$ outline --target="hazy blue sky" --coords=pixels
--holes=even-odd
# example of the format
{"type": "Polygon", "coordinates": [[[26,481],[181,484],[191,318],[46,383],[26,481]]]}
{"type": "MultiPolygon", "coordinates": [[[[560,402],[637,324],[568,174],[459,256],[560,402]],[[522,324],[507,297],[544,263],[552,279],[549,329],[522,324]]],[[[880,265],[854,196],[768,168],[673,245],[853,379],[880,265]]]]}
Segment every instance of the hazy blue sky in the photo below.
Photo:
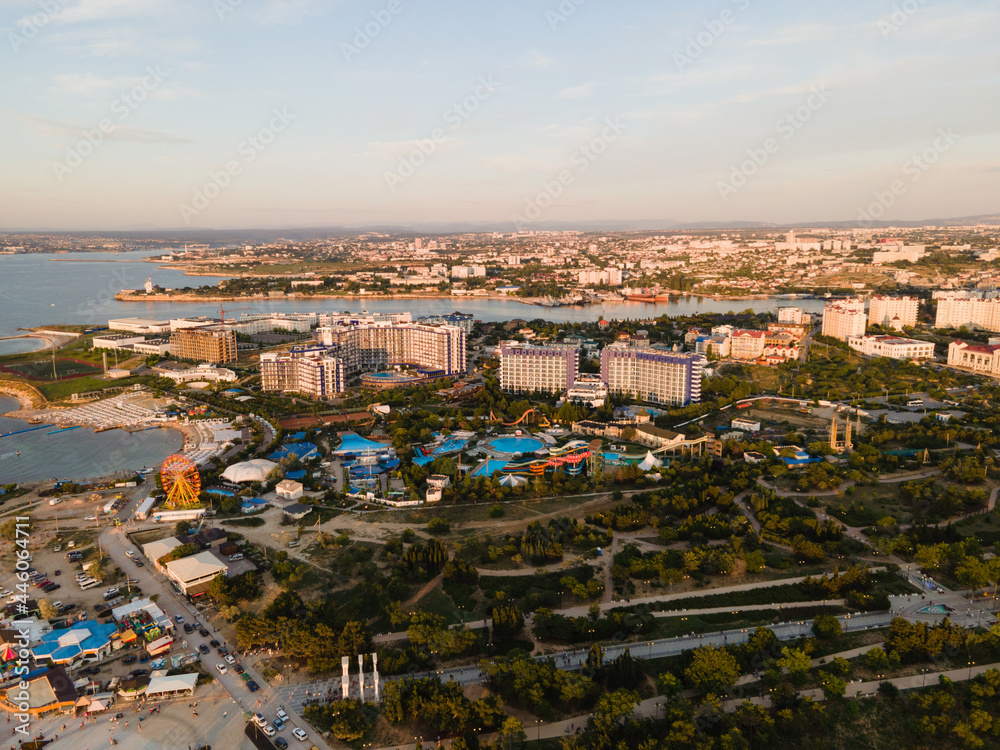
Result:
{"type": "Polygon", "coordinates": [[[285,226],[463,221],[631,219],[786,222],[855,219],[874,204],[885,219],[914,219],[996,212],[1000,185],[1000,9],[995,2],[722,0],[700,3],[657,0],[472,0],[4,0],[0,6],[0,74],[4,95],[0,110],[0,228],[124,228],[285,226]]]}

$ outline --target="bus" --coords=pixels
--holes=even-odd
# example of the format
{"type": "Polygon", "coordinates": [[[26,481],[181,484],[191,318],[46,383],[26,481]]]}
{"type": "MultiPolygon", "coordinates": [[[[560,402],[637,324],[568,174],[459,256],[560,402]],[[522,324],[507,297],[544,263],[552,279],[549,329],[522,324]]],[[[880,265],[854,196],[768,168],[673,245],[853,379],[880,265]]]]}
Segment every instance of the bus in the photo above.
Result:
{"type": "Polygon", "coordinates": [[[908,401],[907,406],[910,407],[919,407],[923,405],[923,401],[921,399],[912,400],[908,401]]]}

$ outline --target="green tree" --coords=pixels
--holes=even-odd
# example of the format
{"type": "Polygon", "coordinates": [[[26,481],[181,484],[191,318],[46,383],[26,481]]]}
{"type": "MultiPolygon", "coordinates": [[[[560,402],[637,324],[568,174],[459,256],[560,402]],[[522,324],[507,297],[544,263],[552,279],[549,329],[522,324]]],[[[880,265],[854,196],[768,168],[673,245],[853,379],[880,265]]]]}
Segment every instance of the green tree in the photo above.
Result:
{"type": "Polygon", "coordinates": [[[692,661],[685,671],[685,675],[689,684],[697,690],[719,692],[734,685],[740,674],[739,666],[736,660],[726,649],[717,647],[701,647],[692,651],[692,661]]]}
{"type": "Polygon", "coordinates": [[[785,647],[782,650],[782,658],[777,661],[777,665],[783,669],[787,669],[792,680],[797,684],[804,682],[809,670],[811,667],[811,660],[808,654],[804,650],[785,647]]]}
{"type": "Polygon", "coordinates": [[[812,631],[816,637],[825,640],[829,640],[842,635],[842,627],[838,619],[831,615],[818,615],[813,622],[812,631]]]}

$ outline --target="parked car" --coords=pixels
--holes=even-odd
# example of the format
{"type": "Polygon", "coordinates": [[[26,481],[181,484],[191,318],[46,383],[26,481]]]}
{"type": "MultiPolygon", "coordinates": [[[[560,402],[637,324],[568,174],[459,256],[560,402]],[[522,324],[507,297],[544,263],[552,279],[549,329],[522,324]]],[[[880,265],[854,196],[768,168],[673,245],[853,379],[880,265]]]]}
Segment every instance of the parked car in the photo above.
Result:
{"type": "Polygon", "coordinates": [[[273,725],[276,731],[282,731],[285,725],[283,721],[279,718],[274,718],[273,725]]]}
{"type": "Polygon", "coordinates": [[[216,669],[219,671],[220,675],[225,675],[228,671],[226,666],[220,663],[216,663],[216,669]]]}
{"type": "Polygon", "coordinates": [[[136,662],[137,658],[135,654],[130,654],[122,657],[122,662],[125,666],[136,662]]]}
{"type": "Polygon", "coordinates": [[[143,562],[139,560],[135,560],[135,565],[138,567],[144,567],[144,566],[143,562]]]}
{"type": "MultiPolygon", "coordinates": [[[[242,677],[245,673],[246,675],[244,668],[239,664],[234,665],[234,671],[242,677]]],[[[208,651],[207,646],[206,649],[205,653],[209,652],[208,651]]],[[[204,647],[204,644],[201,645],[204,647]]]]}
{"type": "Polygon", "coordinates": [[[261,729],[266,736],[271,737],[275,736],[276,732],[274,728],[268,724],[264,724],[261,729]]]}
{"type": "Polygon", "coordinates": [[[231,665],[235,664],[236,659],[232,656],[228,654],[224,657],[227,664],[231,665]]]}
{"type": "Polygon", "coordinates": [[[148,670],[143,668],[141,669],[136,669],[131,671],[130,674],[131,677],[142,677],[148,675],[148,670]]]}
{"type": "Polygon", "coordinates": [[[286,750],[288,748],[288,744],[286,740],[282,737],[278,736],[273,740],[275,745],[282,750],[286,750]]]}
{"type": "Polygon", "coordinates": [[[193,628],[189,623],[185,623],[183,627],[185,634],[189,634],[193,632],[193,628]]]}
{"type": "Polygon", "coordinates": [[[287,713],[284,711],[283,707],[279,706],[276,714],[279,719],[284,722],[287,722],[289,718],[287,713]]]}
{"type": "Polygon", "coordinates": [[[259,685],[254,681],[252,680],[247,683],[247,687],[251,693],[255,692],[259,690],[259,685]]]}
{"type": "Polygon", "coordinates": [[[208,630],[204,628],[199,629],[199,634],[203,637],[207,638],[210,634],[208,630]]]}
{"type": "Polygon", "coordinates": [[[210,654],[210,650],[207,645],[203,644],[198,645],[198,650],[204,655],[210,654]]]}
{"type": "Polygon", "coordinates": [[[264,716],[259,712],[255,712],[252,717],[251,721],[258,726],[261,727],[265,726],[267,722],[264,716]]]}
{"type": "Polygon", "coordinates": [[[292,733],[295,738],[300,741],[307,741],[307,735],[305,731],[300,728],[295,728],[292,733]]]}
{"type": "Polygon", "coordinates": [[[218,648],[220,644],[218,640],[214,639],[210,640],[209,645],[214,648],[218,648]]]}

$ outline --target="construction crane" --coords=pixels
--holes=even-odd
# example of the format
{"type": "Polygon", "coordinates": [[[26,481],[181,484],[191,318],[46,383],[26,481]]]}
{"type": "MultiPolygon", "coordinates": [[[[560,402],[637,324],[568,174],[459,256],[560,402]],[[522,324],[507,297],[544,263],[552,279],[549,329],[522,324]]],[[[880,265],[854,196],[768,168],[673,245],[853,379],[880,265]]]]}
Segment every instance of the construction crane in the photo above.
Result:
{"type": "Polygon", "coordinates": [[[221,324],[224,328],[225,322],[225,317],[226,313],[241,311],[250,310],[250,307],[236,308],[231,309],[227,310],[223,309],[222,303],[220,305],[219,311],[220,313],[221,324]]]}

